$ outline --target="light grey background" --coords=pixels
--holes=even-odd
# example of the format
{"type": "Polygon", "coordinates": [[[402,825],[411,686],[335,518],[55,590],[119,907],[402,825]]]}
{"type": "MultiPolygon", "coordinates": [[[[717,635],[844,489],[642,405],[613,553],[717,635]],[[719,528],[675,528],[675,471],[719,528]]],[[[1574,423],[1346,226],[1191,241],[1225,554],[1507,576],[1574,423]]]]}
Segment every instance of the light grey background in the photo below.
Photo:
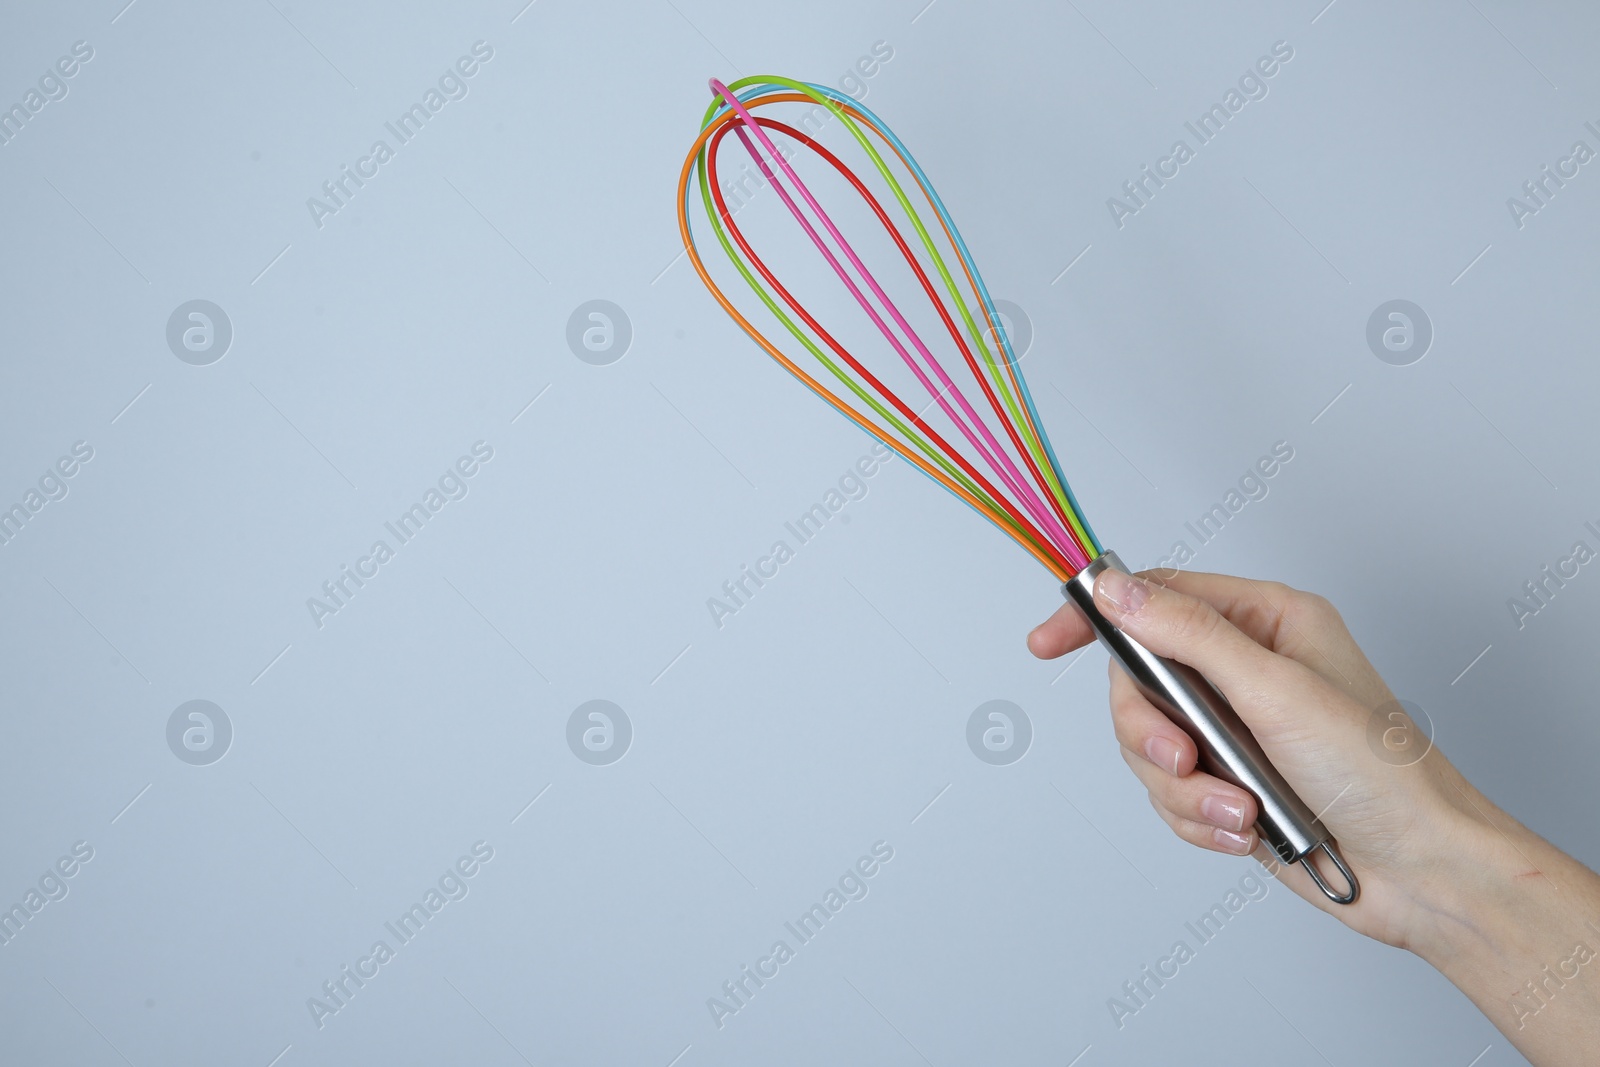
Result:
{"type": "Polygon", "coordinates": [[[16,102],[78,40],[95,54],[1,151],[0,503],[9,508],[78,440],[94,455],[0,552],[5,744],[0,749],[0,904],[16,903],[79,840],[95,854],[0,952],[0,1061],[37,1064],[632,1063],[1233,1064],[1276,1055],[1336,1065],[1523,1062],[1459,994],[1415,959],[1358,938],[1278,889],[1248,906],[1120,1031],[1105,1003],[1252,868],[1175,842],[1115,753],[1098,650],[1070,668],[1031,660],[1022,636],[1060,602],[1053,581],[1005,539],[898,462],[719,630],[705,606],[870,445],[790,381],[723,316],[679,254],[672,189],[714,76],[772,72],[835,84],[880,40],[892,49],[865,97],[913,147],[962,226],[993,292],[1025,309],[1036,335],[1025,367],[1057,448],[1100,535],[1132,564],[1151,565],[1278,440],[1296,456],[1196,559],[1195,567],[1279,578],[1332,596],[1398,694],[1427,710],[1449,755],[1501,804],[1586,862],[1600,863],[1593,770],[1600,574],[1589,566],[1519,630],[1506,601],[1597,524],[1592,312],[1600,162],[1589,164],[1519,229],[1506,202],[1600,123],[1592,7],[1463,2],[986,4],[971,0],[757,5],[701,0],[337,4],[8,4],[0,22],[0,103],[16,102]],[[1121,229],[1106,204],[1278,40],[1295,50],[1269,87],[1121,229]],[[878,840],[894,859],[721,1030],[705,1006],[878,840]],[[479,440],[494,457],[339,613],[316,626],[306,605],[479,440]],[[494,57],[320,229],[305,204],[480,39],[494,57]],[[494,858],[320,1030],[306,1005],[479,840],[494,858]],[[1423,307],[1436,334],[1421,362],[1392,367],[1367,348],[1367,316],[1391,298],[1423,307]],[[632,347],[610,366],[581,362],[566,345],[568,315],[592,298],[614,301],[632,322],[632,347]],[[986,700],[1013,700],[1033,724],[1026,758],[992,766],[967,748],[967,718],[986,700]],[[225,309],[234,339],[219,362],[195,367],[167,348],[168,315],[195,298],[225,309]],[[223,759],[195,766],[168,749],[168,717],[191,699],[222,707],[234,734],[223,759]],[[596,698],[624,709],[633,733],[624,759],[595,766],[568,749],[568,717],[596,698]]]}

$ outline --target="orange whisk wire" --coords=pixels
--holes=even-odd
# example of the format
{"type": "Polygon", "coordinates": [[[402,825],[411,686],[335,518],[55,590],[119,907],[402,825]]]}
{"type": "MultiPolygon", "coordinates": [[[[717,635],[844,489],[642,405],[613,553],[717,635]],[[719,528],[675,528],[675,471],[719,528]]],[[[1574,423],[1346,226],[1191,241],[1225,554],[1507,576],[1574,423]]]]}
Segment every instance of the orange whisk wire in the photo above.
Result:
{"type": "Polygon", "coordinates": [[[1038,421],[1005,331],[961,239],[939,199],[903,145],[872,114],[822,87],[760,76],[735,82],[735,88],[758,83],[763,87],[742,99],[713,80],[721,104],[714,104],[682,167],[678,190],[680,233],[696,272],[730,316],[777,361],[830,404],[1000,527],[1063,581],[1101,551],[1079,510],[1038,421]],[[1005,489],[999,488],[855,357],[799,303],[752,247],[735,222],[717,179],[717,152],[728,132],[736,134],[803,229],[889,343],[1005,489]],[[808,148],[845,179],[872,210],[933,306],[1013,450],[1009,454],[894,304],[768,136],[768,131],[808,148]],[[822,104],[837,115],[870,157],[916,231],[973,342],[970,347],[917,256],[874,194],[839,157],[791,126],[749,113],[751,108],[786,102],[822,104]],[[712,229],[732,264],[781,324],[870,414],[804,371],[745,317],[712,278],[695,245],[688,210],[689,179],[697,169],[701,196],[712,229]],[[937,249],[906,195],[860,127],[868,127],[916,179],[950,246],[955,248],[986,327],[980,330],[937,249]],[[873,305],[791,196],[779,171],[814,214],[878,302],[873,305]],[[840,367],[779,305],[779,299],[846,365],[840,367]],[[922,358],[920,364],[879,312],[880,305],[922,358]],[[985,342],[985,329],[1002,353],[997,362],[985,342]],[[985,377],[973,348],[981,355],[995,387],[985,377]]]}

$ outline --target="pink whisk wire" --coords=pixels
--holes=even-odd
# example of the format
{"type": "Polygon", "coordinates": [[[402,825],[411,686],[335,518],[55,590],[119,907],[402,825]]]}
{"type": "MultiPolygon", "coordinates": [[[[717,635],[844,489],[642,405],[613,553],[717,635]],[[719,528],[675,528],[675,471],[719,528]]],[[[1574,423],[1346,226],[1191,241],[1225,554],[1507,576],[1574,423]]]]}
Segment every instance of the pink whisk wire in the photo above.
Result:
{"type": "Polygon", "coordinates": [[[712,78],[710,84],[741,120],[734,130],[755,163],[780,196],[783,203],[866,314],[943,411],[993,471],[999,476],[1033,517],[1058,544],[1074,545],[1073,537],[1024,476],[965,397],[872,274],[820,204],[737,97],[720,80],[712,78]],[[942,390],[934,384],[862,292],[798,206],[768,162],[751,141],[750,132],[770,154],[861,277],[938,378],[942,390]],[[945,393],[954,398],[977,432],[952,409],[945,393]]]}

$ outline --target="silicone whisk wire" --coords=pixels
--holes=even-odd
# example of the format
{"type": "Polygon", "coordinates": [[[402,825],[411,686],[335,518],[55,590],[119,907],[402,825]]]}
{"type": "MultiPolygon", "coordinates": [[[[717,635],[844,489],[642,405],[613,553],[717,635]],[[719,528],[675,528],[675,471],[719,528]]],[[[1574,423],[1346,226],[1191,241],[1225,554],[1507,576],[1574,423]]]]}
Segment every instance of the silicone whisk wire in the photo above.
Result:
{"type": "MultiPolygon", "coordinates": [[[[992,497],[996,492],[986,479],[897,395],[886,387],[821,325],[792,295],[750,245],[728,211],[717,176],[715,153],[717,143],[731,128],[725,124],[714,134],[709,146],[710,187],[719,215],[725,216],[728,233],[764,280],[819,338],[865,380],[866,384],[883,396],[907,419],[932,440],[931,457],[942,462],[947,455],[962,470],[969,488],[974,480],[992,497]]],[[[804,142],[854,183],[859,182],[834,155],[792,128],[770,119],[757,118],[758,123],[804,142]]],[[[901,237],[891,229],[892,235],[926,289],[932,288],[901,237]]],[[[888,225],[883,209],[864,187],[858,187],[880,218],[888,225]]],[[[1003,496],[997,500],[1014,520],[1025,521],[1003,496]]]]}
{"type": "Polygon", "coordinates": [[[825,400],[1002,529],[1061,579],[1070,576],[1102,552],[1044,432],[1008,335],[964,241],[919,164],[877,115],[826,87],[770,76],[755,76],[726,85],[712,79],[713,98],[680,173],[678,203],[680,233],[697,274],[728,313],[770,355],[825,400]],[[868,318],[939,409],[1004,492],[875,375],[812,316],[754,250],[734,220],[717,179],[718,148],[731,130],[782,202],[868,318]],[[930,301],[1009,444],[1009,452],[774,143],[769,132],[809,149],[846,180],[874,213],[930,301]],[[701,258],[689,219],[690,179],[695,174],[710,228],[733,266],[772,315],[871,415],[808,374],[748,320],[715,282],[701,258]],[[755,109],[787,101],[827,107],[863,149],[911,227],[956,314],[952,316],[916,254],[869,186],[839,157],[792,126],[751,113],[755,109]],[[901,184],[862,127],[872,132],[913,178],[956,256],[984,325],[980,327],[939,248],[901,184]],[[845,363],[843,367],[820,348],[812,334],[845,363]]]}

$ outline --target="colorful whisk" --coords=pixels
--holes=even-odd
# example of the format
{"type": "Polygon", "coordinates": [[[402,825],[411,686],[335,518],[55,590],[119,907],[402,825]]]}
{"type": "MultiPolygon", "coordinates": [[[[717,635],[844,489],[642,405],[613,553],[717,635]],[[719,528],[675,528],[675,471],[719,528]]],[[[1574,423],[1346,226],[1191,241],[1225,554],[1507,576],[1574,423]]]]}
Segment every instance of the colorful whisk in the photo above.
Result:
{"type": "Polygon", "coordinates": [[[1325,895],[1337,903],[1353,903],[1360,888],[1326,828],[1283,779],[1223,695],[1192,668],[1153,654],[1109,622],[1092,601],[1093,579],[1107,567],[1126,571],[1115,553],[1103,550],[1075,498],[1042,426],[1002,319],[948,211],[908,149],[878,117],[855,100],[827,87],[773,76],[753,76],[727,85],[712,79],[712,101],[679,175],[678,222],[686,250],[698,274],[723,308],[764,350],[818,395],[1003,530],[1063,582],[1062,593],[1082,610],[1100,639],[1153,703],[1195,738],[1204,769],[1249,790],[1259,801],[1258,833],[1285,863],[1300,861],[1325,895]],[[897,359],[877,375],[804,306],[755,250],[736,221],[718,171],[719,152],[731,132],[897,359]],[[812,154],[858,195],[892,245],[901,269],[898,304],[837,225],[788,161],[800,148],[812,154]],[[699,253],[690,223],[690,200],[696,191],[717,242],[750,289],[791,338],[824,372],[815,376],[759,330],[716,283],[699,253]],[[803,130],[755,111],[779,104],[803,104],[808,129],[834,119],[864,155],[891,203],[887,205],[847,163],[803,130]],[[1329,857],[1348,883],[1348,891],[1336,892],[1307,857],[1319,849],[1329,857]],[[882,379],[892,369],[915,380],[921,408],[912,406],[882,379]],[[910,308],[904,293],[919,291],[931,307],[910,308]],[[900,177],[908,176],[927,214],[907,194],[900,177]]]}

